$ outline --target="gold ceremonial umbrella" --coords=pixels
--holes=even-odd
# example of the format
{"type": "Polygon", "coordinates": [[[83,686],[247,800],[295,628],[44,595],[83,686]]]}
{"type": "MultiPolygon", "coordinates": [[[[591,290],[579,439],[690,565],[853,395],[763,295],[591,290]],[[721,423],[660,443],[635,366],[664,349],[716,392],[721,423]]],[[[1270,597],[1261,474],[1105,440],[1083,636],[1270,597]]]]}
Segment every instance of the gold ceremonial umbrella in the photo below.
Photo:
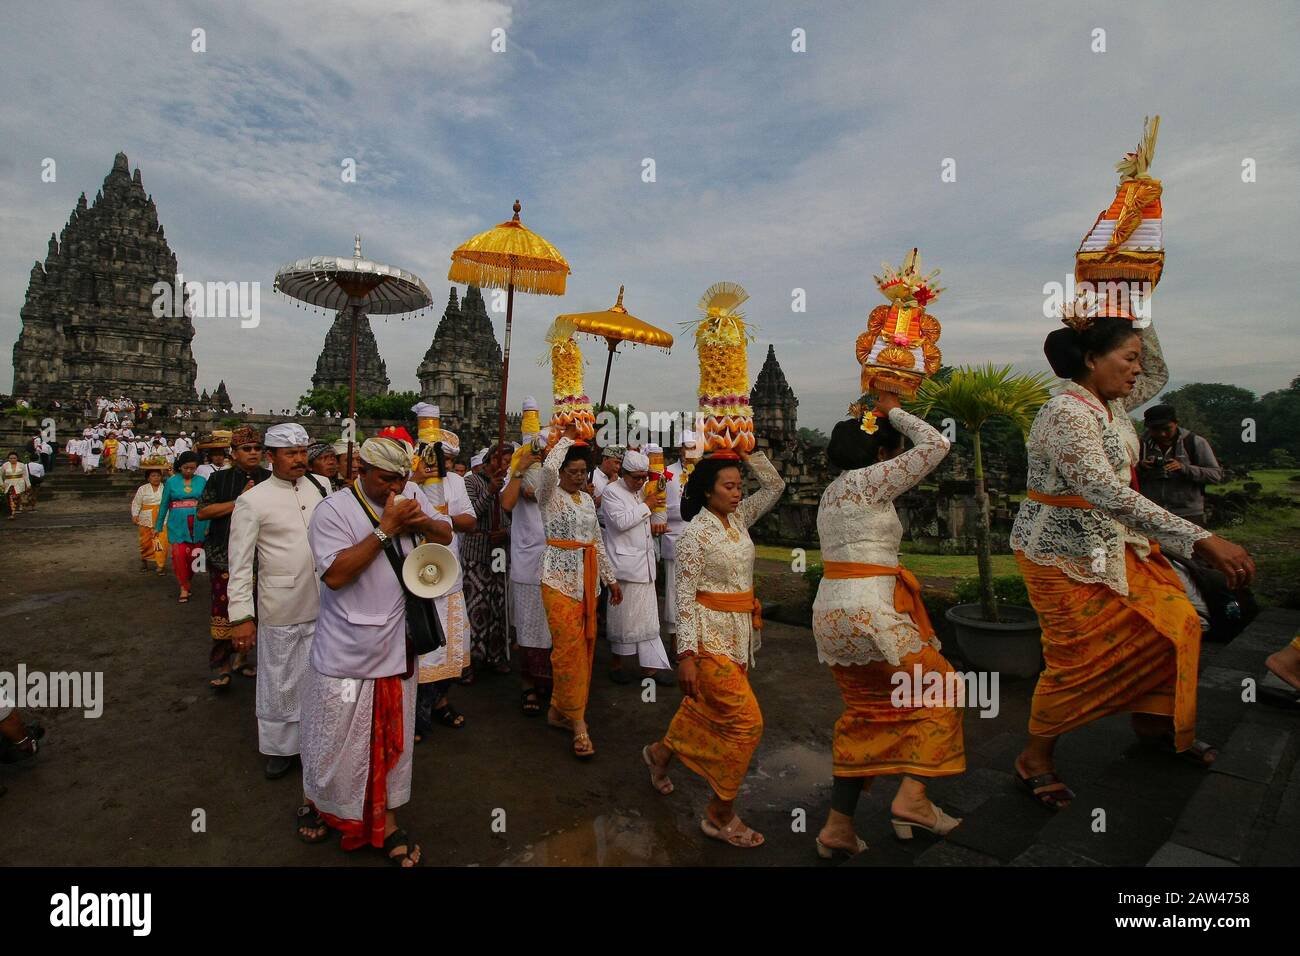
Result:
{"type": "Polygon", "coordinates": [[[607,341],[609,352],[599,408],[604,406],[613,358],[619,344],[624,341],[670,349],[673,343],[672,335],[629,314],[623,305],[624,286],[620,285],[616,304],[610,309],[597,312],[558,315],[556,321],[570,323],[575,331],[602,337],[607,341]]]}
{"type": "Polygon", "coordinates": [[[515,289],[536,294],[563,295],[569,268],[565,259],[551,243],[524,227],[519,218],[521,204],[517,199],[513,205],[513,218],[473,237],[452,252],[448,279],[453,282],[508,290],[499,416],[499,443],[504,443],[512,320],[513,297],[515,289]]]}

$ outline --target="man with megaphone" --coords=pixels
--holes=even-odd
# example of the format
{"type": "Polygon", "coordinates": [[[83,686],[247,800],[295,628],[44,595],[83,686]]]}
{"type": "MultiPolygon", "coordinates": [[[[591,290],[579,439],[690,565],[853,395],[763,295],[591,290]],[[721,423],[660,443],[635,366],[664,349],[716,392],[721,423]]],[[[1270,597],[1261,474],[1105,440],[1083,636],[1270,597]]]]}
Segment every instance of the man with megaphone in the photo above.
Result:
{"type": "Polygon", "coordinates": [[[444,546],[452,540],[452,525],[408,479],[413,451],[408,443],[377,437],[362,444],[360,475],[348,486],[318,503],[307,536],[323,586],[320,590],[320,610],[308,666],[300,689],[303,776],[306,795],[325,824],[342,832],[345,850],[370,845],[381,849],[393,865],[408,867],[421,863],[421,848],[398,826],[393,811],[410,799],[416,696],[415,645],[408,639],[407,594],[401,579],[401,562],[390,560],[388,552],[408,556],[417,545],[415,535],[444,546]]]}

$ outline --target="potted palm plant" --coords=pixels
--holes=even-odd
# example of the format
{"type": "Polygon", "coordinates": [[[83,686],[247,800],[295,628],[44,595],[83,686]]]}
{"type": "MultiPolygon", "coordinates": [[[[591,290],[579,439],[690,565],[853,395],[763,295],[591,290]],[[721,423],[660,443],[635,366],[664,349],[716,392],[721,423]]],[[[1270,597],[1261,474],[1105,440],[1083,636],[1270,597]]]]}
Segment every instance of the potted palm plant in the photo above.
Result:
{"type": "Polygon", "coordinates": [[[977,505],[976,550],[979,581],[979,603],[957,604],[944,615],[953,626],[962,655],[976,668],[1000,672],[1009,676],[1032,677],[1041,670],[1040,626],[1032,608],[999,603],[995,597],[990,554],[990,511],[981,445],[981,429],[993,417],[1007,418],[1026,436],[1038,409],[1050,398],[1048,375],[1016,375],[1010,366],[989,365],[954,368],[945,376],[926,379],[918,389],[914,411],[923,416],[935,413],[951,418],[972,436],[975,496],[977,505]]]}

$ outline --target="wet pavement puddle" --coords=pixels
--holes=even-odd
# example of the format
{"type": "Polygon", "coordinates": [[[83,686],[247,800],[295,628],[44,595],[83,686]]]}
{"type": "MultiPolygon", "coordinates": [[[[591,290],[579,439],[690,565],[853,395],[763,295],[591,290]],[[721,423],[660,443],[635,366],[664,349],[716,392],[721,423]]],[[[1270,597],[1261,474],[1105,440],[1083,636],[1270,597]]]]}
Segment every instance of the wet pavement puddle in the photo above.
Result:
{"type": "Polygon", "coordinates": [[[662,866],[687,864],[699,854],[698,847],[688,840],[669,821],[650,821],[636,813],[615,811],[558,831],[547,834],[501,865],[510,866],[662,866]]]}

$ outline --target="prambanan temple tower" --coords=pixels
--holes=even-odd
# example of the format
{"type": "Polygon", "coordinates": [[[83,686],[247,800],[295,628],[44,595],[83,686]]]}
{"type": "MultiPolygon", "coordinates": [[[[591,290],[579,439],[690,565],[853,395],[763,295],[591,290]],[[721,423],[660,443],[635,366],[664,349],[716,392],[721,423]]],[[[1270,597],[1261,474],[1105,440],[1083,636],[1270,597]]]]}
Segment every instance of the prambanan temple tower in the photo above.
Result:
{"type": "Polygon", "coordinates": [[[431,345],[417,371],[422,399],[439,406],[443,424],[461,438],[463,451],[474,451],[496,438],[500,397],[502,353],[480,290],[470,285],[458,303],[456,288],[451,288],[447,305],[431,345]]]}
{"type": "Polygon", "coordinates": [[[153,198],[144,191],[139,168],[131,175],[126,154],[119,152],[92,205],[83,192],[60,235],[50,237],[46,259],[34,263],[21,316],[21,331],[13,351],[14,395],[41,405],[51,400],[74,401],[121,395],[155,404],[194,403],[197,368],[191,349],[195,326],[180,304],[155,317],[153,286],[160,281],[174,287],[178,263],[166,240],[153,198]]]}

